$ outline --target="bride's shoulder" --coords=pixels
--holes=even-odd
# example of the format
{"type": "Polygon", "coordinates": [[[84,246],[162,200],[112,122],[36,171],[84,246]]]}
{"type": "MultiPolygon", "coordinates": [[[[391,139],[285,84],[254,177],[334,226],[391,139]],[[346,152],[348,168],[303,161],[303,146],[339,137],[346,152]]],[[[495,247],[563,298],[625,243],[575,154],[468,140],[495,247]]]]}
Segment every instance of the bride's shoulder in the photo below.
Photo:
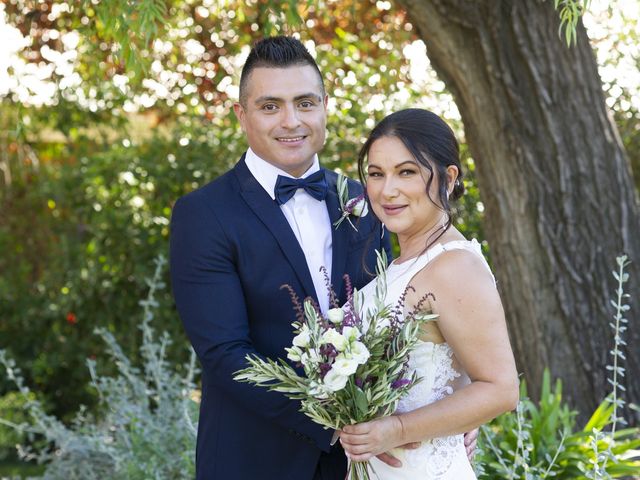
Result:
{"type": "Polygon", "coordinates": [[[414,287],[423,286],[433,289],[431,290],[452,287],[465,288],[477,283],[493,285],[494,281],[490,270],[486,261],[482,255],[479,244],[475,241],[460,240],[441,245],[441,251],[413,278],[414,287]]]}

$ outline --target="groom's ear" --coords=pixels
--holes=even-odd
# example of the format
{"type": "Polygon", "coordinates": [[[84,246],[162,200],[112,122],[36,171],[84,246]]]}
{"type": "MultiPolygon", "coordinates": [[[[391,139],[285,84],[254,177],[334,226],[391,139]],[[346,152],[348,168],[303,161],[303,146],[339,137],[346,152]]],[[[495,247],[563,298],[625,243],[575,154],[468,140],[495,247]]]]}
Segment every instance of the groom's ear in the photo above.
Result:
{"type": "Polygon", "coordinates": [[[234,102],[233,109],[235,114],[241,126],[243,132],[246,132],[244,122],[244,118],[245,114],[244,109],[240,103],[236,102],[235,104],[234,102]]]}

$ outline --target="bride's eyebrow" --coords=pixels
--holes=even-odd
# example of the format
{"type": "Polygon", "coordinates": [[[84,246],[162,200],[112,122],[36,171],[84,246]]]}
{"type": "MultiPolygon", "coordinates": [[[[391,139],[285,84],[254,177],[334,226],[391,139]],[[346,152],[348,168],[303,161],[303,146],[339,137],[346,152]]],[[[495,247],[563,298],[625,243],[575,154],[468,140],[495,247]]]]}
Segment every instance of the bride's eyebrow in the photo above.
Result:
{"type": "Polygon", "coordinates": [[[396,164],[394,168],[399,168],[407,164],[413,165],[414,166],[418,166],[418,163],[414,160],[407,160],[397,164],[396,164]]]}
{"type": "MultiPolygon", "coordinates": [[[[407,164],[418,167],[421,166],[414,160],[407,160],[397,164],[392,168],[396,169],[406,165],[407,164]]],[[[375,164],[367,164],[367,169],[375,168],[379,169],[383,168],[375,164]]]]}

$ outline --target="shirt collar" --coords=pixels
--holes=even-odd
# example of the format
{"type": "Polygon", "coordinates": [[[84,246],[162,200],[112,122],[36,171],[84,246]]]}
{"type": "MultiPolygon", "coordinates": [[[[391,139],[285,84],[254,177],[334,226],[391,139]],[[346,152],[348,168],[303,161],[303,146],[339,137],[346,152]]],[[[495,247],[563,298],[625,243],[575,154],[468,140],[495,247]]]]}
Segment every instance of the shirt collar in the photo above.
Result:
{"type": "MultiPolygon", "coordinates": [[[[246,153],[245,158],[246,165],[250,172],[269,195],[275,201],[275,196],[274,191],[278,175],[294,178],[293,176],[262,159],[249,148],[246,153]]],[[[305,173],[299,178],[304,178],[320,170],[319,162],[317,154],[313,157],[313,163],[305,173]]]]}

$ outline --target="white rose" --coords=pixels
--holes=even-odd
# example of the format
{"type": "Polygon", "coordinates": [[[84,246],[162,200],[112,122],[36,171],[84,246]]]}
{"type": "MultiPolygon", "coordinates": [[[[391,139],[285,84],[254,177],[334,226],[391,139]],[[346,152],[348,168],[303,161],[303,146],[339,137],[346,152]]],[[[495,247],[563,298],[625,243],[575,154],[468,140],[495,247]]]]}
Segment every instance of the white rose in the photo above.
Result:
{"type": "Polygon", "coordinates": [[[336,392],[342,389],[346,386],[348,380],[348,376],[343,375],[338,372],[332,368],[325,376],[323,381],[324,385],[328,390],[332,392],[336,392]]]}
{"type": "Polygon", "coordinates": [[[335,370],[339,375],[349,376],[355,373],[359,364],[359,362],[355,359],[349,356],[342,354],[337,356],[332,365],[332,370],[335,370]]]}
{"type": "Polygon", "coordinates": [[[350,214],[356,217],[363,217],[367,215],[368,211],[368,206],[364,194],[358,196],[349,200],[346,204],[344,210],[350,214]]]}
{"type": "Polygon", "coordinates": [[[342,336],[346,339],[348,343],[351,343],[358,340],[359,339],[361,334],[360,333],[357,327],[348,327],[344,327],[344,328],[342,332],[342,336]]]}
{"type": "Polygon", "coordinates": [[[350,350],[350,355],[354,361],[358,364],[362,364],[366,363],[370,356],[370,353],[366,347],[362,342],[356,341],[351,345],[350,350]]]}
{"type": "Polygon", "coordinates": [[[291,360],[292,361],[297,363],[301,361],[302,351],[299,347],[295,346],[290,348],[284,348],[287,352],[287,358],[291,360]]]}
{"type": "Polygon", "coordinates": [[[344,317],[344,311],[340,308],[333,308],[328,311],[328,318],[331,322],[335,324],[339,324],[343,321],[344,317]]]}
{"type": "Polygon", "coordinates": [[[348,340],[344,336],[339,333],[335,329],[331,328],[324,333],[322,337],[323,342],[332,344],[338,351],[344,351],[348,344],[348,340]]]}
{"type": "Polygon", "coordinates": [[[292,342],[295,346],[299,347],[304,348],[308,347],[310,339],[310,331],[307,325],[303,325],[299,334],[294,337],[292,342]]]}
{"type": "Polygon", "coordinates": [[[350,206],[352,215],[358,217],[365,217],[368,213],[368,206],[366,201],[363,196],[359,196],[354,199],[353,205],[350,206]]]}

